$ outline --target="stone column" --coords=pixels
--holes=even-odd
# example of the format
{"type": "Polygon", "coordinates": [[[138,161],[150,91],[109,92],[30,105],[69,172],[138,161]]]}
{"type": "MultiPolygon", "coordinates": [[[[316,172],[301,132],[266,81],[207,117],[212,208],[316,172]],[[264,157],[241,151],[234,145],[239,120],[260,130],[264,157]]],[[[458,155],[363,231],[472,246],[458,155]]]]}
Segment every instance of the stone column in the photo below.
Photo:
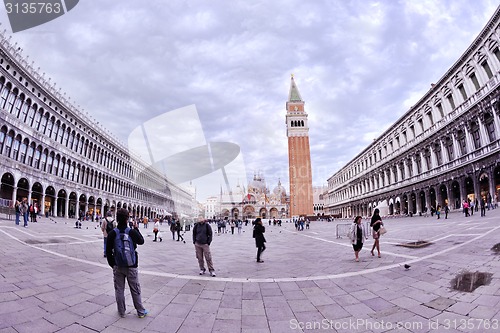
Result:
{"type": "Polygon", "coordinates": [[[426,172],[427,170],[428,172],[428,169],[426,161],[422,151],[420,151],[419,154],[420,155],[421,167],[422,173],[426,172]]]}
{"type": "Polygon", "coordinates": [[[18,190],[17,186],[14,186],[13,189],[12,195],[12,199],[13,205],[14,205],[17,199],[17,188],[18,190]]]}
{"type": "Polygon", "coordinates": [[[461,155],[461,151],[459,147],[459,144],[456,138],[456,134],[454,133],[452,133],[453,149],[455,155],[455,159],[459,158],[461,155]]]}
{"type": "Polygon", "coordinates": [[[45,198],[46,198],[45,194],[42,193],[41,202],[39,206],[40,206],[40,210],[39,213],[44,216],[45,214],[45,198]]]}
{"type": "Polygon", "coordinates": [[[431,160],[432,168],[436,168],[438,165],[436,156],[433,148],[431,144],[429,147],[429,148],[431,160]]]}
{"type": "Polygon", "coordinates": [[[477,122],[478,120],[480,138],[481,146],[483,147],[489,144],[489,136],[488,136],[483,122],[481,118],[482,117],[477,117],[477,122]]]}
{"type": "Polygon", "coordinates": [[[442,138],[439,139],[441,150],[441,155],[443,163],[444,164],[448,163],[449,162],[449,158],[448,155],[447,150],[443,142],[442,138]]]}
{"type": "Polygon", "coordinates": [[[467,152],[469,153],[475,150],[472,137],[467,126],[464,126],[465,138],[466,138],[467,152]]]}

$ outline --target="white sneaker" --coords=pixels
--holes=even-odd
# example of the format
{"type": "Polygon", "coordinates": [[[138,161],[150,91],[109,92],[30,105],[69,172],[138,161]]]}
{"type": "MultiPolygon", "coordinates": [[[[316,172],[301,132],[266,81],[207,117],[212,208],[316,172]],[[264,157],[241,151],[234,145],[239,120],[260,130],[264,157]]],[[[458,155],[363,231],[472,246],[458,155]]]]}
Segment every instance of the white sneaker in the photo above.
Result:
{"type": "Polygon", "coordinates": [[[205,270],[200,270],[199,275],[204,275],[205,274],[205,270]]]}
{"type": "Polygon", "coordinates": [[[210,273],[212,277],[216,277],[216,275],[215,271],[214,271],[210,272],[210,273]]]}

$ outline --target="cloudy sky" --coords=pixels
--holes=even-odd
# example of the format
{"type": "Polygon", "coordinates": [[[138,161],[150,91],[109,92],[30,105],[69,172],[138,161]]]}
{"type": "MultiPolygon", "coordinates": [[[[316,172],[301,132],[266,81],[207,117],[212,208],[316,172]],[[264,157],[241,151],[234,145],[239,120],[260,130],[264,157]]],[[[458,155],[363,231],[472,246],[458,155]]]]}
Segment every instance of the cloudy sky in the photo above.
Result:
{"type": "MultiPolygon", "coordinates": [[[[485,25],[498,6],[498,1],[490,0],[349,1],[343,0],[194,1],[190,0],[101,0],[83,1],[62,17],[28,30],[13,34],[5,11],[0,14],[1,25],[23,49],[22,53],[71,98],[72,102],[126,144],[133,130],[172,110],[195,104],[206,142],[231,142],[239,145],[248,178],[261,171],[272,190],[279,178],[288,189],[288,158],[285,119],[285,105],[290,85],[290,73],[294,76],[309,115],[310,137],[314,185],[321,185],[406,112],[458,59],[485,25]]],[[[218,194],[221,188],[217,185],[199,192],[198,199],[202,200],[209,194],[218,194]]],[[[190,136],[189,130],[182,126],[174,126],[177,137],[190,136]]]]}

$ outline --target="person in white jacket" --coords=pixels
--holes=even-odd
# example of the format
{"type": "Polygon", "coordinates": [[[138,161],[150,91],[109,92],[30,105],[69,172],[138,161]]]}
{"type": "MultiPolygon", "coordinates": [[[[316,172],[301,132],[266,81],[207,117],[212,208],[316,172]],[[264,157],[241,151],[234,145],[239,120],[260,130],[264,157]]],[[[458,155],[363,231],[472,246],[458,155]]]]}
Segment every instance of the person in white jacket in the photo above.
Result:
{"type": "Polygon", "coordinates": [[[359,263],[359,252],[362,248],[365,239],[368,239],[367,234],[366,228],[362,223],[362,216],[356,216],[350,228],[349,233],[349,237],[353,246],[355,254],[355,261],[359,263]]]}

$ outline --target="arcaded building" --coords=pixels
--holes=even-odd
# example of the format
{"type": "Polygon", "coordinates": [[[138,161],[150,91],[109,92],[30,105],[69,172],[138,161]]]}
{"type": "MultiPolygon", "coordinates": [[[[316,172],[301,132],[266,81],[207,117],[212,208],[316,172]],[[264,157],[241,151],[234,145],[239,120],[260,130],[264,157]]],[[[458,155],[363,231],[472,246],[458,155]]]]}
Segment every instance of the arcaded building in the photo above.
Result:
{"type": "Polygon", "coordinates": [[[288,143],[289,167],[290,201],[289,217],[306,216],[314,215],[313,206],[312,171],[309,138],[308,116],[305,110],[305,101],[303,101],[292,74],[288,100],[286,103],[286,120],[288,143]]]}
{"type": "Polygon", "coordinates": [[[325,213],[347,217],[355,215],[371,215],[374,207],[382,208],[382,214],[417,214],[433,207],[448,205],[452,209],[459,209],[463,201],[469,199],[474,202],[481,199],[497,201],[500,188],[500,12],[498,8],[490,21],[460,58],[424,96],[376,140],[328,179],[328,195],[325,213]]]}
{"type": "Polygon", "coordinates": [[[133,216],[157,217],[174,213],[190,215],[193,205],[193,195],[186,190],[172,184],[159,172],[142,163],[140,159],[133,158],[126,147],[74,106],[42,75],[20,55],[19,48],[13,46],[5,36],[0,34],[0,206],[12,206],[14,201],[24,197],[39,207],[41,213],[64,217],[77,217],[82,214],[93,217],[121,207],[128,209],[133,216]]]}

